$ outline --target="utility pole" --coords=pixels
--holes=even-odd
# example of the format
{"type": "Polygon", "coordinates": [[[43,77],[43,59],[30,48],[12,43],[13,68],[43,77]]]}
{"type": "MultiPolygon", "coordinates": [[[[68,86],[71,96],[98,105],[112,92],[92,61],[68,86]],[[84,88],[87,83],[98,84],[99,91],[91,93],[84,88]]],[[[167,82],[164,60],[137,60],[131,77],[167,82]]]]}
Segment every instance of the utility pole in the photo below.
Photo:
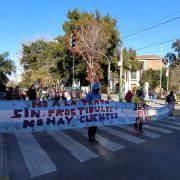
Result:
{"type": "Polygon", "coordinates": [[[75,82],[74,81],[74,52],[73,54],[73,80],[72,85],[72,89],[74,89],[75,82]]]}
{"type": "Polygon", "coordinates": [[[160,97],[162,97],[162,56],[163,48],[161,44],[161,50],[160,48],[161,53],[160,58],[160,97]]]}
{"type": "Polygon", "coordinates": [[[168,69],[167,82],[167,94],[169,90],[169,69],[168,69]]]}
{"type": "Polygon", "coordinates": [[[122,50],[122,46],[120,49],[120,54],[118,63],[119,69],[119,102],[122,102],[123,100],[122,91],[123,87],[122,89],[123,82],[122,84],[123,78],[122,80],[123,70],[123,61],[122,50]]]}

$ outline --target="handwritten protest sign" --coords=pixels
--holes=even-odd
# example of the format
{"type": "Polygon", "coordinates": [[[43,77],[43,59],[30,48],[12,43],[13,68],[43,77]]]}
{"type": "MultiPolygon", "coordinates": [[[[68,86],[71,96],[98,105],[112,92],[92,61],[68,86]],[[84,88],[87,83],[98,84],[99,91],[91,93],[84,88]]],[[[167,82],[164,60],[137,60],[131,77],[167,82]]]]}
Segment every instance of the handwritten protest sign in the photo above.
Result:
{"type": "Polygon", "coordinates": [[[136,120],[137,117],[140,118],[144,121],[149,121],[162,118],[167,117],[172,109],[170,106],[166,106],[159,108],[155,108],[148,106],[144,106],[138,105],[139,107],[137,110],[137,106],[133,103],[121,103],[113,101],[96,100],[92,101],[79,100],[59,101],[36,101],[0,101],[0,132],[33,131],[45,131],[57,129],[66,129],[79,128],[93,126],[109,125],[124,124],[133,124],[136,120]]]}

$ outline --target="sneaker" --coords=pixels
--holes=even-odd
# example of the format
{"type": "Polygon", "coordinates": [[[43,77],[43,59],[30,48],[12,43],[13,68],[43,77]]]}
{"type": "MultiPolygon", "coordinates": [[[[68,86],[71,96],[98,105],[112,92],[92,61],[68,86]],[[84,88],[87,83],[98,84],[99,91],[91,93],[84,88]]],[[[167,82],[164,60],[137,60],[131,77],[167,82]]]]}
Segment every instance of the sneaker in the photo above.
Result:
{"type": "Polygon", "coordinates": [[[137,134],[135,135],[139,134],[139,130],[135,129],[134,132],[134,134],[137,134]]]}
{"type": "Polygon", "coordinates": [[[93,140],[89,140],[89,142],[91,145],[95,145],[94,144],[93,140]]]}
{"type": "Polygon", "coordinates": [[[139,130],[140,133],[146,133],[142,130],[139,130]]]}
{"type": "Polygon", "coordinates": [[[99,143],[95,138],[93,141],[94,144],[99,144],[99,143]]]}

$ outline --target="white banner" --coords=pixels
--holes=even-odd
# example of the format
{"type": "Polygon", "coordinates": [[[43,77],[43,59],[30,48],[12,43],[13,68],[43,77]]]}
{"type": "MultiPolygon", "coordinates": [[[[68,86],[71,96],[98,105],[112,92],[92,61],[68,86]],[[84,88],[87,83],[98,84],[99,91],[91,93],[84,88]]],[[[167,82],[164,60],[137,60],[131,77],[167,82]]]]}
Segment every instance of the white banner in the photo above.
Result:
{"type": "Polygon", "coordinates": [[[132,124],[138,119],[145,121],[150,121],[154,120],[168,117],[168,114],[172,111],[172,107],[168,105],[160,108],[156,108],[145,105],[130,103],[121,103],[113,101],[96,100],[89,102],[82,100],[72,100],[68,101],[0,101],[0,132],[33,131],[45,131],[57,129],[66,129],[79,128],[93,126],[109,125],[124,124],[132,124]]]}

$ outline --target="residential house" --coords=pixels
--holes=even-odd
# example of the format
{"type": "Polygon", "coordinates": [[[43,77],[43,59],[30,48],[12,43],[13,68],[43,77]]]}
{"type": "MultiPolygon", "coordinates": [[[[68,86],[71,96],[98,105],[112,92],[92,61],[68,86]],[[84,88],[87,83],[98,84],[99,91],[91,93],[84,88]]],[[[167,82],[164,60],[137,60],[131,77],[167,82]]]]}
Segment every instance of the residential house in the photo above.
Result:
{"type": "MultiPolygon", "coordinates": [[[[140,62],[139,70],[135,72],[129,71],[127,74],[125,82],[125,93],[129,90],[138,89],[136,88],[140,87],[140,83],[139,82],[143,71],[151,68],[155,70],[162,69],[162,67],[165,67],[165,63],[162,59],[161,61],[161,57],[156,55],[139,55],[135,58],[140,62]]],[[[148,91],[148,84],[147,82],[145,89],[148,91]]]]}

